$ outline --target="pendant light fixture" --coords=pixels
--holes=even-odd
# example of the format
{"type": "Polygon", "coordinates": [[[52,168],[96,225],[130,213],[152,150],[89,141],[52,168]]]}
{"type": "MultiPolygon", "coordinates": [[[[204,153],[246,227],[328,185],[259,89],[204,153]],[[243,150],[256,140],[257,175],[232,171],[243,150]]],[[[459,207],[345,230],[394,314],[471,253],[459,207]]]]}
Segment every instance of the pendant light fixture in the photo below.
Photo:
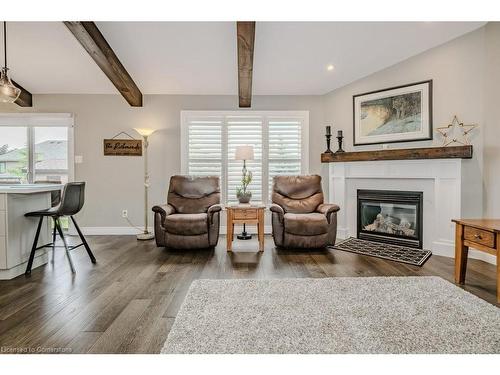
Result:
{"type": "Polygon", "coordinates": [[[1,70],[0,77],[0,102],[9,103],[14,103],[18,98],[22,90],[15,86],[14,86],[8,75],[7,59],[6,28],[6,23],[4,20],[3,25],[4,47],[4,65],[1,70]]]}

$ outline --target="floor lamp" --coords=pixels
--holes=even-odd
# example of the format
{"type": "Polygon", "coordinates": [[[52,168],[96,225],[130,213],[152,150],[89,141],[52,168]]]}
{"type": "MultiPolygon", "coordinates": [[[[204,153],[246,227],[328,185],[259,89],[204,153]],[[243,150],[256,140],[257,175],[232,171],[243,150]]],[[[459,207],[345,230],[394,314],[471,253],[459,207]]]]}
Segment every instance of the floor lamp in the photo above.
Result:
{"type": "Polygon", "coordinates": [[[155,130],[143,128],[134,128],[143,138],[144,150],[144,228],[143,233],[137,235],[137,240],[150,240],[154,238],[154,234],[148,231],[148,195],[149,183],[148,160],[148,147],[149,145],[148,138],[155,130]]]}

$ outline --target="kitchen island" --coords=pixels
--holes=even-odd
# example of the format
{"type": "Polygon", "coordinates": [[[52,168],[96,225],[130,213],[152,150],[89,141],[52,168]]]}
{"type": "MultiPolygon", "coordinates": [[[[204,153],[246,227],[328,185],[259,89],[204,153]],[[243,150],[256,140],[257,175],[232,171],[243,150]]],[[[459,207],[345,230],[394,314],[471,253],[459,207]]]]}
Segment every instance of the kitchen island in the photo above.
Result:
{"type": "MultiPolygon", "coordinates": [[[[51,207],[51,192],[63,189],[63,185],[47,184],[19,184],[15,185],[0,185],[0,280],[11,279],[24,273],[30,253],[39,219],[24,217],[25,213],[51,207]]],[[[44,220],[38,243],[38,246],[51,243],[51,220],[44,220]]],[[[32,269],[47,263],[48,257],[46,249],[39,249],[36,254],[32,269]]]]}

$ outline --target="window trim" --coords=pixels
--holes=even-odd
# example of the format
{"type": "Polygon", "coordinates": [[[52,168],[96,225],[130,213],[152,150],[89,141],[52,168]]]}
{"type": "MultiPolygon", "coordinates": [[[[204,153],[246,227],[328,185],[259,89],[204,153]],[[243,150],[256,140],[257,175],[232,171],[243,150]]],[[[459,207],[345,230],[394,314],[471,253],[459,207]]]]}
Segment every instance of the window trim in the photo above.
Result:
{"type": "Polygon", "coordinates": [[[263,126],[262,137],[262,195],[264,204],[268,204],[269,197],[268,184],[269,168],[268,151],[268,140],[269,118],[276,119],[290,119],[297,118],[301,120],[301,174],[309,174],[309,111],[270,111],[248,110],[210,110],[206,111],[190,110],[184,110],[180,112],[181,135],[180,155],[181,159],[181,174],[188,175],[189,146],[188,148],[188,122],[194,118],[201,118],[205,120],[210,117],[222,119],[222,124],[221,135],[223,140],[221,150],[223,156],[221,162],[222,173],[221,190],[222,202],[227,203],[227,117],[233,117],[250,118],[261,117],[263,126]]]}
{"type": "Polygon", "coordinates": [[[18,126],[27,128],[27,148],[28,146],[30,156],[28,162],[29,178],[28,183],[33,183],[34,163],[35,154],[34,149],[34,133],[33,128],[38,127],[68,127],[68,181],[74,181],[74,116],[70,113],[0,113],[0,127],[13,127],[18,126]]]}

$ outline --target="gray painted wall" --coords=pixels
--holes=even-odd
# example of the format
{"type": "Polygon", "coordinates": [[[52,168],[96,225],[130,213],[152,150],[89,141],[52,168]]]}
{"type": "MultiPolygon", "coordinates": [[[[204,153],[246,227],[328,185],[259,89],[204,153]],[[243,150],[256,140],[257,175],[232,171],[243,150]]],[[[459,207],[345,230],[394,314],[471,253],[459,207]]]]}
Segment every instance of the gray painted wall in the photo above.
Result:
{"type": "Polygon", "coordinates": [[[486,24],[486,42],[485,77],[485,98],[484,139],[484,210],[485,216],[492,217],[500,217],[500,95],[499,91],[500,85],[500,22],[495,22],[486,24]]]}
{"type": "MultiPolygon", "coordinates": [[[[134,135],[133,127],[146,127],[162,129],[150,137],[149,155],[151,180],[150,205],[165,203],[169,179],[171,175],[180,173],[180,110],[238,110],[238,96],[194,96],[172,95],[145,95],[143,108],[131,108],[120,95],[35,95],[34,102],[36,107],[24,111],[48,112],[66,112],[73,113],[75,117],[75,155],[83,155],[83,164],[75,164],[75,179],[87,181],[86,196],[86,203],[79,217],[82,227],[124,227],[129,226],[121,216],[122,209],[127,209],[131,220],[138,225],[143,224],[143,159],[136,157],[117,157],[103,156],[103,139],[112,137],[122,130],[134,135]]],[[[323,110],[321,96],[255,96],[252,105],[253,110],[309,110],[310,136],[312,146],[315,139],[320,139],[323,120],[323,110]]],[[[321,168],[319,148],[310,146],[310,173],[320,173],[321,168]]],[[[4,105],[0,107],[1,112],[23,111],[18,106],[4,105]]]]}
{"type": "MultiPolygon", "coordinates": [[[[486,41],[490,44],[494,43],[494,39],[499,40],[498,23],[495,27],[482,28],[381,71],[332,92],[324,96],[325,123],[333,123],[335,129],[343,129],[346,139],[346,150],[353,150],[353,134],[352,95],[429,79],[433,79],[433,108],[434,130],[449,123],[455,114],[465,123],[477,123],[481,127],[473,133],[472,140],[474,147],[473,159],[464,161],[463,193],[462,210],[464,215],[481,217],[483,213],[483,173],[484,135],[494,125],[486,122],[484,99],[487,95],[496,95],[497,108],[499,95],[491,87],[490,94],[485,93],[485,82],[492,78],[485,76],[486,41]],[[491,36],[493,28],[498,32],[491,36]]],[[[434,132],[434,139],[431,141],[391,144],[389,148],[436,146],[442,144],[442,138],[434,132]]],[[[365,150],[380,149],[382,145],[372,145],[368,146],[357,146],[355,150],[365,150]]],[[[500,210],[496,209],[496,215],[500,217],[500,210]]],[[[484,189],[488,193],[492,187],[484,189]]],[[[486,163],[487,168],[491,168],[490,164],[486,163]]]]}
{"type": "MultiPolygon", "coordinates": [[[[258,96],[253,98],[253,110],[310,110],[310,173],[320,173],[326,176],[327,164],[320,164],[320,154],[325,148],[324,125],[333,123],[335,130],[343,128],[346,139],[346,149],[352,149],[352,95],[378,89],[429,79],[434,79],[434,127],[445,125],[455,113],[465,122],[475,122],[481,125],[473,138],[474,158],[465,162],[467,174],[463,185],[465,193],[464,209],[472,215],[500,216],[500,175],[497,170],[500,163],[500,123],[500,96],[498,92],[500,84],[500,23],[489,23],[485,27],[332,92],[323,96],[258,96]]],[[[152,135],[150,143],[151,204],[164,202],[169,176],[180,172],[180,110],[236,110],[237,96],[195,96],[145,95],[143,108],[130,108],[119,95],[35,95],[35,108],[27,111],[48,112],[70,112],[75,114],[75,155],[83,155],[83,163],[75,166],[76,179],[88,181],[87,203],[80,217],[82,226],[103,227],[121,227],[127,225],[121,217],[121,209],[128,208],[130,218],[139,225],[142,221],[142,180],[143,170],[141,158],[127,157],[103,157],[102,152],[102,140],[122,131],[130,131],[134,127],[151,127],[164,129],[152,135]]],[[[390,145],[390,147],[411,147],[437,145],[441,142],[437,138],[432,141],[390,145]]],[[[0,105],[0,112],[23,111],[18,106],[0,105]]],[[[381,146],[364,146],[356,149],[375,149],[381,146]]]]}

